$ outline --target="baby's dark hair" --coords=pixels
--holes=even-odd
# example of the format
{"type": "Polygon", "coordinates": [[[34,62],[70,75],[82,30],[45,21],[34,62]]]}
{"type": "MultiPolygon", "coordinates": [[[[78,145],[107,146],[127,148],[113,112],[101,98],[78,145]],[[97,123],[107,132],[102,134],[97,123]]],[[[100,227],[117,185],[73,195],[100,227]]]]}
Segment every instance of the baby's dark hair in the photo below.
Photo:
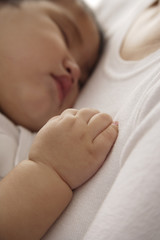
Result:
{"type": "Polygon", "coordinates": [[[101,26],[97,20],[97,17],[96,19],[95,15],[88,5],[82,0],[83,5],[86,10],[92,17],[97,27],[97,28],[99,35],[99,47],[98,51],[97,58],[94,64],[90,70],[88,76],[89,77],[90,77],[98,64],[101,57],[103,53],[103,51],[106,45],[106,41],[105,37],[104,32],[101,26]]]}
{"type": "MultiPolygon", "coordinates": [[[[95,68],[99,62],[99,61],[101,57],[106,44],[106,40],[105,39],[103,30],[96,18],[89,6],[82,0],[81,1],[82,3],[87,12],[91,15],[96,24],[99,35],[99,47],[97,57],[95,62],[91,69],[90,69],[88,73],[88,77],[92,74],[95,68]]],[[[20,6],[21,3],[25,1],[42,1],[40,0],[0,0],[0,5],[4,5],[8,4],[16,7],[20,6]]],[[[55,2],[59,0],[49,0],[47,1],[51,1],[55,2]]]]}
{"type": "Polygon", "coordinates": [[[14,5],[19,3],[23,0],[0,0],[0,4],[9,4],[14,5]]]}

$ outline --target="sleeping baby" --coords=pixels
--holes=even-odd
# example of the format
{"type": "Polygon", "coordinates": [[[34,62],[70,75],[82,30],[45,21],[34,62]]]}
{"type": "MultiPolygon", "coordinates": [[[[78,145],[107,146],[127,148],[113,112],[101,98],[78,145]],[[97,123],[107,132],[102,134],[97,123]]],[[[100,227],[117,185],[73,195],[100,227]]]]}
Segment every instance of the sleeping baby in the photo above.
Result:
{"type": "Polygon", "coordinates": [[[74,189],[78,188],[94,175],[101,166],[114,143],[118,133],[118,122],[113,122],[111,117],[94,109],[71,109],[80,91],[95,67],[100,57],[103,47],[103,35],[97,22],[93,15],[86,5],[80,1],[50,0],[46,1],[40,0],[0,0],[0,29],[1,33],[0,44],[0,134],[1,141],[0,160],[1,181],[0,186],[0,239],[40,239],[60,215],[72,199],[74,189]],[[34,140],[30,137],[30,141],[24,136],[32,136],[30,132],[36,132],[34,140]]]}

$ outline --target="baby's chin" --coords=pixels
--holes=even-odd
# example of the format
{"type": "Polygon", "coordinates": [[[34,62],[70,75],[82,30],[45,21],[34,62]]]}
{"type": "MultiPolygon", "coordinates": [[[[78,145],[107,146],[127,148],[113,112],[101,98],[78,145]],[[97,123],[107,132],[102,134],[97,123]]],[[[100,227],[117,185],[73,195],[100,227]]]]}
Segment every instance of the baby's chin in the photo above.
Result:
{"type": "Polygon", "coordinates": [[[24,123],[22,123],[22,127],[23,126],[29,130],[33,132],[38,132],[51,118],[59,114],[56,112],[54,112],[54,113],[43,116],[39,116],[39,117],[37,116],[36,118],[32,118],[28,119],[29,120],[24,123]]]}
{"type": "Polygon", "coordinates": [[[75,102],[76,101],[72,101],[72,104],[64,102],[65,103],[61,105],[63,106],[58,106],[58,107],[52,104],[46,104],[44,108],[44,105],[40,105],[35,107],[33,105],[27,108],[27,107],[22,109],[20,107],[15,110],[17,111],[14,111],[8,112],[8,116],[6,113],[5,115],[10,119],[17,125],[23,126],[25,128],[31,131],[32,132],[38,132],[51,118],[61,114],[65,109],[70,108],[73,106],[73,102],[75,102]]]}
{"type": "Polygon", "coordinates": [[[38,116],[39,115],[33,116],[33,115],[24,122],[21,121],[20,125],[26,128],[32,132],[37,132],[52,118],[56,116],[61,114],[62,112],[68,108],[71,108],[71,106],[66,106],[68,107],[63,107],[59,109],[58,109],[55,111],[53,111],[47,114],[43,114],[38,116]]]}
{"type": "Polygon", "coordinates": [[[15,125],[24,127],[25,128],[32,132],[38,132],[48,121],[49,120],[53,117],[57,115],[58,115],[58,111],[50,112],[46,113],[38,111],[37,113],[35,110],[35,112],[31,114],[32,113],[27,113],[23,112],[23,114],[17,114],[13,116],[11,115],[7,115],[8,118],[12,120],[15,125]]]}

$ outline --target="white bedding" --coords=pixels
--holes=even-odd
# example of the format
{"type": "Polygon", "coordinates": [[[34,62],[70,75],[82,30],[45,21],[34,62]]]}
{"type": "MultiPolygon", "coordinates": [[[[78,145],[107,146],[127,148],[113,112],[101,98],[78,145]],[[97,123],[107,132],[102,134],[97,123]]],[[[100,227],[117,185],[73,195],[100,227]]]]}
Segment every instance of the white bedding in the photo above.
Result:
{"type": "Polygon", "coordinates": [[[119,121],[119,136],[117,141],[105,163],[98,173],[89,181],[74,193],[73,201],[43,239],[46,240],[135,240],[160,240],[160,210],[159,206],[160,192],[160,147],[160,122],[159,118],[160,114],[160,103],[159,99],[160,81],[160,50],[139,61],[126,61],[121,58],[119,52],[124,36],[134,20],[144,9],[154,2],[153,0],[100,0],[98,4],[94,5],[94,10],[105,31],[108,41],[107,47],[104,52],[102,59],[93,75],[82,92],[75,106],[76,108],[89,107],[96,108],[107,113],[111,114],[114,119],[119,121]]]}
{"type": "MultiPolygon", "coordinates": [[[[160,209],[159,205],[160,199],[160,49],[141,60],[137,61],[125,61],[120,55],[120,48],[123,42],[124,37],[134,21],[138,16],[146,8],[154,2],[154,0],[101,0],[97,0],[93,6],[93,0],[85,0],[90,2],[103,28],[108,41],[101,60],[96,70],[81,93],[74,108],[90,107],[99,109],[101,111],[109,113],[114,119],[119,121],[119,136],[113,148],[102,167],[93,178],[74,192],[74,196],[72,201],[65,211],[42,240],[160,240],[160,209]]],[[[0,116],[0,141],[3,145],[0,152],[1,157],[0,166],[0,179],[4,177],[7,173],[23,159],[27,159],[29,150],[35,135],[22,127],[16,126],[1,113],[0,116]]]]}

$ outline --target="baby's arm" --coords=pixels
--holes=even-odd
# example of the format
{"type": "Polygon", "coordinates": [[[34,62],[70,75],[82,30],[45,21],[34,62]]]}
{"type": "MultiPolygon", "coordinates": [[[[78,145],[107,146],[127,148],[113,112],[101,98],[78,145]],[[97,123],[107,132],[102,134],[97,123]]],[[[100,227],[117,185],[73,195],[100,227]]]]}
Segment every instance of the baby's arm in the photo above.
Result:
{"type": "Polygon", "coordinates": [[[51,225],[59,216],[71,200],[72,196],[72,190],[78,187],[84,183],[95,174],[97,170],[101,167],[117,136],[118,130],[116,124],[112,124],[112,120],[109,115],[100,113],[95,110],[84,109],[80,110],[70,109],[65,111],[59,116],[53,118],[39,131],[31,148],[29,155],[29,160],[23,161],[0,182],[0,239],[22,239],[39,240],[45,233],[51,225]]]}
{"type": "Polygon", "coordinates": [[[15,169],[11,171],[9,175],[1,181],[0,186],[0,239],[7,240],[15,239],[18,240],[38,240],[40,239],[70,201],[72,197],[72,192],[70,188],[61,179],[54,171],[45,165],[40,163],[34,163],[36,162],[26,160],[20,163],[15,169]]]}

